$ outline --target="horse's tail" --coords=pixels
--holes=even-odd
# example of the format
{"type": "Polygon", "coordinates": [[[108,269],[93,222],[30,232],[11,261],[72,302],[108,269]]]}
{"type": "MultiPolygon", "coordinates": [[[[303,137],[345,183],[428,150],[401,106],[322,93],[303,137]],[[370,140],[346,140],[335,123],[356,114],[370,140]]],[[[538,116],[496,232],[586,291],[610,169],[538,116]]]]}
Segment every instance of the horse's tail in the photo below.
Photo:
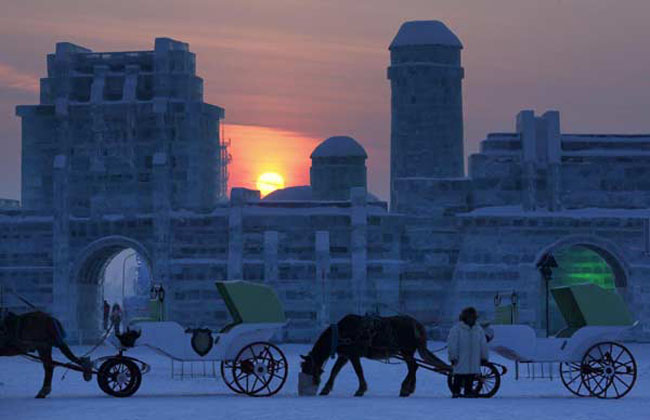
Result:
{"type": "Polygon", "coordinates": [[[65,332],[60,322],[56,318],[51,317],[53,328],[54,337],[55,339],[54,344],[63,354],[70,361],[84,368],[84,379],[88,382],[92,377],[91,368],[92,370],[92,363],[89,357],[77,357],[68,346],[65,340],[65,332]]]}
{"type": "Polygon", "coordinates": [[[54,344],[64,355],[67,358],[74,363],[81,364],[81,360],[75,355],[68,346],[65,340],[66,335],[64,330],[60,322],[56,318],[51,317],[52,326],[54,338],[54,344]]]}
{"type": "Polygon", "coordinates": [[[439,358],[427,348],[427,339],[426,332],[423,326],[419,322],[415,321],[415,333],[418,344],[417,351],[421,358],[427,363],[431,365],[436,368],[443,369],[452,369],[449,365],[439,358]]]}

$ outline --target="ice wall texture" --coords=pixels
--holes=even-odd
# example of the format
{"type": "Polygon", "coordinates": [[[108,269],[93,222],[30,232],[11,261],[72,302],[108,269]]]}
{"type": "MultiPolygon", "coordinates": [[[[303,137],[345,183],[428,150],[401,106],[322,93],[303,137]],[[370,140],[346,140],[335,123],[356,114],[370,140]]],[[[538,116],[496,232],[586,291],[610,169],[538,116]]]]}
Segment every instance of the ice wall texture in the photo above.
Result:
{"type": "Polygon", "coordinates": [[[490,134],[481,143],[480,152],[469,157],[469,175],[471,179],[471,203],[474,208],[497,206],[520,206],[525,211],[560,211],[564,209],[597,208],[622,209],[641,209],[650,207],[650,148],[650,134],[566,134],[561,132],[560,114],[556,111],[549,111],[540,116],[529,110],[523,110],[516,116],[516,131],[490,134]]]}
{"type": "Polygon", "coordinates": [[[458,39],[443,23],[435,21],[404,22],[390,46],[390,66],[387,74],[391,84],[391,208],[394,208],[396,181],[401,178],[447,178],[464,176],[462,86],[464,71],[461,65],[461,54],[462,45],[458,39]]]}
{"type": "Polygon", "coordinates": [[[203,81],[196,74],[194,53],[190,52],[188,44],[165,38],[156,38],[153,51],[94,52],[86,48],[65,42],[56,44],[56,52],[47,56],[47,77],[41,79],[40,105],[17,106],[17,113],[22,119],[22,192],[23,208],[48,212],[52,210],[53,172],[57,156],[67,160],[68,199],[71,213],[78,216],[88,216],[94,214],[153,211],[153,190],[166,189],[171,208],[205,209],[213,207],[226,189],[221,168],[228,163],[222,161],[219,124],[224,115],[224,109],[203,102],[203,81]],[[154,155],[159,157],[164,168],[160,181],[169,185],[165,188],[159,186],[153,175],[154,155]]]}

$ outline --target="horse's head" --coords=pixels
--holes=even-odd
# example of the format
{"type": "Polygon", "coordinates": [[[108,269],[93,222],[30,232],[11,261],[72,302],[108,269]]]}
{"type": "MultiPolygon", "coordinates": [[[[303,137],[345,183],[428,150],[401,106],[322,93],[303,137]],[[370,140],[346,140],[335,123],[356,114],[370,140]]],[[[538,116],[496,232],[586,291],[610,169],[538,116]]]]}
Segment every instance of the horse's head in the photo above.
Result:
{"type": "Polygon", "coordinates": [[[323,372],[323,370],[318,364],[311,353],[306,356],[302,355],[301,370],[298,377],[298,394],[301,396],[314,396],[317,394],[320,382],[320,378],[323,372]]]}
{"type": "Polygon", "coordinates": [[[324,371],[316,362],[311,352],[308,356],[301,355],[302,360],[301,365],[301,372],[312,377],[312,381],[314,385],[318,386],[321,380],[321,376],[324,371]]]}

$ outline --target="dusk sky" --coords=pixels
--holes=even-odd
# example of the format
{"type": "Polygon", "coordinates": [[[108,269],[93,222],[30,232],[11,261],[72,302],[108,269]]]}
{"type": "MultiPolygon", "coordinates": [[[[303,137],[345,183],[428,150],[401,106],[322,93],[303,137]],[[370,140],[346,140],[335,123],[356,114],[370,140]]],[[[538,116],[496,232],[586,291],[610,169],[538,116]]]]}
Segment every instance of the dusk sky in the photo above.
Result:
{"type": "Polygon", "coordinates": [[[369,189],[384,199],[388,198],[390,122],[390,92],[386,72],[389,59],[388,45],[403,21],[433,19],[444,21],[463,41],[465,141],[466,154],[477,151],[479,141],[490,131],[512,131],[515,114],[521,109],[560,109],[563,132],[650,132],[650,0],[418,0],[334,1],[264,0],[249,1],[187,0],[78,1],[74,0],[2,0],[0,16],[0,197],[20,198],[20,121],[14,114],[15,105],[38,103],[38,78],[45,76],[45,60],[57,41],[70,41],[98,51],[152,50],[154,37],[165,36],[188,42],[197,56],[197,71],[205,82],[205,101],[226,108],[226,136],[232,140],[231,186],[253,187],[258,174],[270,170],[284,175],[287,185],[308,184],[309,154],[320,140],[333,135],[352,135],[369,151],[369,189]]]}

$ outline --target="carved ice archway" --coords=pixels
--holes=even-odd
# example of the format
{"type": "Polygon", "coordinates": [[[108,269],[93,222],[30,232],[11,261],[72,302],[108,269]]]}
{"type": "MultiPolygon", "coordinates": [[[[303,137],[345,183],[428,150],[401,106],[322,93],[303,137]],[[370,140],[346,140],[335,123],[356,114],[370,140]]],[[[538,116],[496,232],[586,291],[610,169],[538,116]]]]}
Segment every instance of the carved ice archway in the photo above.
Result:
{"type": "Polygon", "coordinates": [[[614,275],[615,285],[618,290],[627,287],[629,275],[629,267],[624,256],[623,252],[618,245],[610,241],[595,235],[571,235],[562,238],[546,246],[536,255],[534,264],[537,266],[544,256],[556,250],[564,249],[574,247],[584,247],[598,254],[611,268],[614,275]]]}
{"type": "Polygon", "coordinates": [[[100,291],[102,287],[101,278],[106,267],[115,256],[126,249],[133,249],[145,262],[149,268],[149,273],[153,272],[152,260],[148,249],[140,242],[125,236],[111,235],[96,240],[85,246],[73,263],[71,286],[74,290],[74,295],[76,311],[75,315],[80,341],[85,342],[91,341],[97,338],[99,334],[98,327],[100,323],[99,316],[102,303],[100,291]]]}

